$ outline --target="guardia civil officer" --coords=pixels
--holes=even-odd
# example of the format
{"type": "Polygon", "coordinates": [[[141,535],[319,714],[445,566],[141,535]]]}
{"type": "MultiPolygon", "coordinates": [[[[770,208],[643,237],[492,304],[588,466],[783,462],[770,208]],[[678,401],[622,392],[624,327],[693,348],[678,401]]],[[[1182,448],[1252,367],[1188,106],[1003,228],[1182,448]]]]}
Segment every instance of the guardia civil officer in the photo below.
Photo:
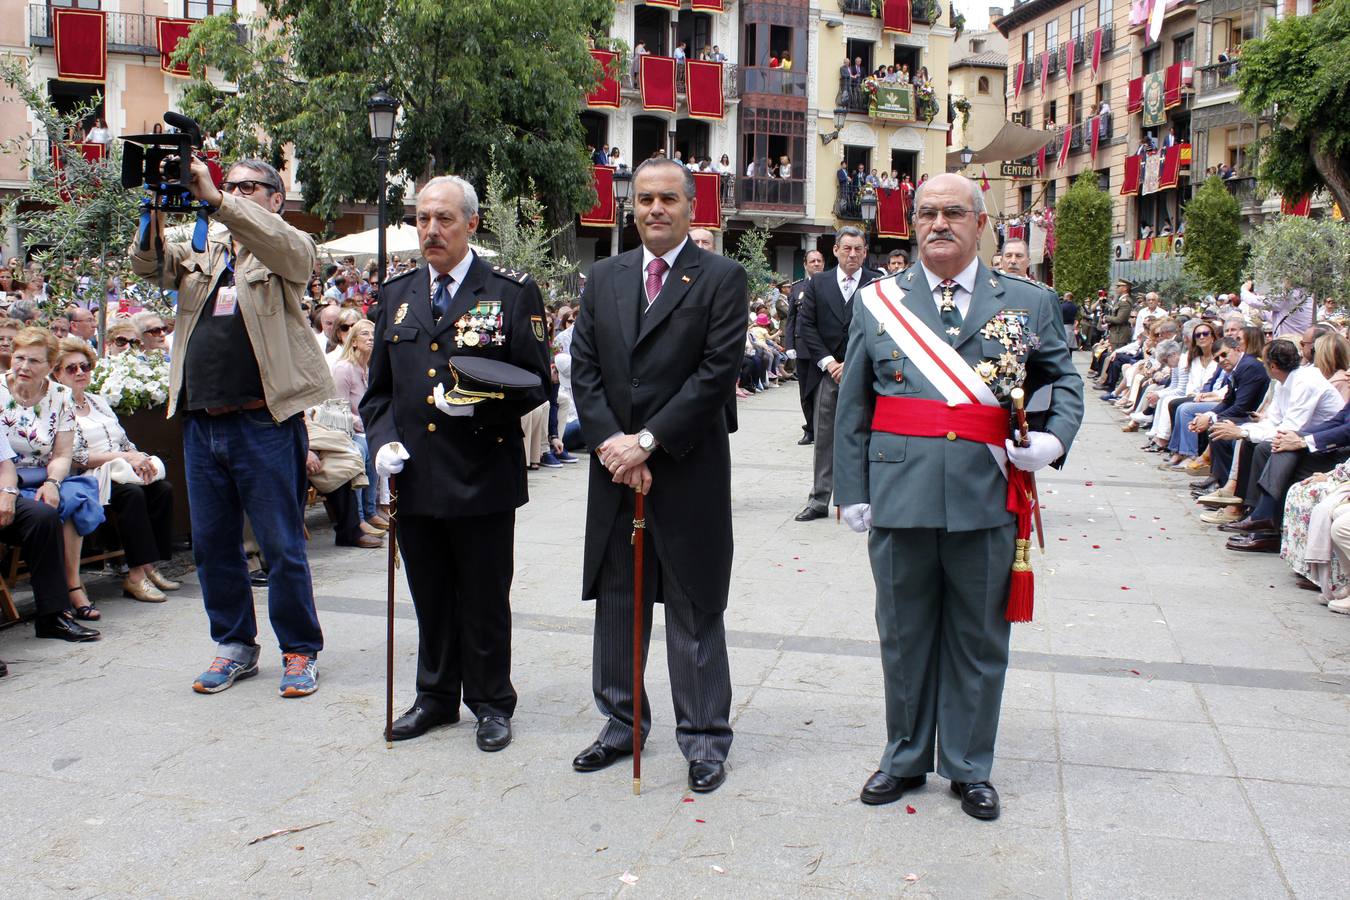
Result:
{"type": "MultiPolygon", "coordinates": [[[[867,782],[860,798],[867,804],[889,803],[922,784],[935,766],[972,817],[991,820],[999,815],[999,797],[990,780],[1010,639],[1009,606],[1014,558],[1029,551],[1030,507],[1024,501],[1023,475],[1063,458],[1077,431],[1083,414],[1083,387],[1068,350],[1055,293],[1017,276],[992,273],[975,255],[987,220],[978,184],[956,174],[943,174],[920,185],[914,202],[920,264],[858,290],[836,410],[835,491],[845,519],[855,531],[868,531],[885,688],[887,739],[878,770],[867,782]],[[1009,394],[1020,386],[1028,397],[1044,386],[1051,395],[1042,430],[1032,431],[1028,448],[1009,443],[1009,394]]],[[[1030,589],[1022,568],[1014,586],[1030,589]]]]}
{"type": "Polygon", "coordinates": [[[784,345],[794,353],[796,375],[799,387],[799,396],[804,419],[803,435],[797,444],[805,446],[814,444],[814,409],[816,392],[821,379],[821,371],[815,364],[805,343],[801,339],[800,312],[807,285],[812,277],[824,270],[824,256],[818,249],[811,249],[805,255],[804,262],[805,276],[791,285],[788,292],[789,310],[784,329],[784,345]]]}
{"type": "Polygon", "coordinates": [[[368,390],[359,408],[380,475],[396,475],[400,546],[420,627],[416,701],[393,725],[393,740],[416,738],[434,726],[458,722],[461,700],[477,718],[477,746],[487,752],[509,745],[517,696],[510,679],[511,619],[509,596],[512,579],[515,510],[528,501],[521,416],[547,400],[543,387],[504,393],[470,406],[450,407],[436,392],[455,387],[449,361],[454,357],[473,356],[505,362],[535,374],[546,384],[550,375],[540,290],[528,275],[489,264],[469,250],[469,238],[479,225],[478,198],[472,185],[459,177],[432,178],[418,193],[416,219],[424,265],[385,284],[376,324],[368,390]]]}

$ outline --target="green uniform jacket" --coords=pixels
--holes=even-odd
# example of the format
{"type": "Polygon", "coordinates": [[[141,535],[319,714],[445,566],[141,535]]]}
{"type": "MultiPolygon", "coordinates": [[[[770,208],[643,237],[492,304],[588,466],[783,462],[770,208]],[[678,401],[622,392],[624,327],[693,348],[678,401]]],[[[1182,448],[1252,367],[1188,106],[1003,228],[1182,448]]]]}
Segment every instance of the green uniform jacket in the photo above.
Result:
{"type": "MultiPolygon", "coordinates": [[[[875,396],[946,400],[903,353],[861,301],[863,289],[857,294],[837,406],[834,467],[836,504],[870,503],[874,528],[938,528],[961,531],[998,527],[1014,521],[1006,506],[1007,482],[985,444],[941,437],[911,437],[871,431],[875,396]]],[[[975,290],[955,348],[972,367],[986,360],[996,360],[1007,351],[1003,344],[982,335],[987,323],[1001,312],[1025,319],[1025,326],[1035,338],[1020,354],[1026,366],[1026,397],[1048,384],[1052,390],[1048,415],[1041,429],[1058,436],[1067,453],[1083,417],[1083,384],[1068,351],[1058,300],[1053,292],[1022,278],[992,272],[981,262],[976,278],[975,290]]],[[[879,283],[895,285],[904,295],[904,305],[919,316],[939,339],[946,335],[923,269],[917,265],[879,283]]]]}

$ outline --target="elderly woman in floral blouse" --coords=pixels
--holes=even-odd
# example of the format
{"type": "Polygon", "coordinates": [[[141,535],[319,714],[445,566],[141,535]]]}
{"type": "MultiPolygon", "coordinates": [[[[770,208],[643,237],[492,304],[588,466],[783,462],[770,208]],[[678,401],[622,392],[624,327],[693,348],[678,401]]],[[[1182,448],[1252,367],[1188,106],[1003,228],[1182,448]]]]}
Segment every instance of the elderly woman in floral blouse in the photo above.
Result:
{"type": "Polygon", "coordinates": [[[118,528],[129,571],[122,584],[124,595],[143,602],[162,602],[167,599],[163,591],[176,590],[182,585],[161,575],[155,563],[171,559],[173,488],[163,477],[162,463],[140,451],[130,441],[109,404],[98,394],[87,392],[98,356],[84,340],[68,337],[60,342],[60,359],[53,376],[71,392],[75,426],[74,461],[97,478],[101,502],[116,511],[118,528]]]}
{"type": "Polygon", "coordinates": [[[47,379],[60,353],[55,337],[41,328],[28,327],[15,336],[10,370],[0,381],[0,427],[16,454],[20,488],[23,495],[57,508],[63,525],[66,577],[75,618],[94,621],[101,617],[89,599],[79,577],[82,539],[105,520],[96,482],[92,477],[71,475],[74,443],[74,413],[69,389],[47,379]]]}

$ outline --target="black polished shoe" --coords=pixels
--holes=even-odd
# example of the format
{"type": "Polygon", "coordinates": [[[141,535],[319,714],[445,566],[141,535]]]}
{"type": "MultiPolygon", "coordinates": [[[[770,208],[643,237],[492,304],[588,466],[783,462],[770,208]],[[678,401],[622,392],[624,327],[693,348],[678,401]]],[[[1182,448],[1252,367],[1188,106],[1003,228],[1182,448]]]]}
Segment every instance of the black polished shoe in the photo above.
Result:
{"type": "Polygon", "coordinates": [[[260,569],[249,574],[250,584],[255,587],[268,587],[268,571],[265,569],[260,569]]]}
{"type": "Polygon", "coordinates": [[[512,737],[510,722],[508,717],[497,715],[489,715],[478,720],[476,735],[476,742],[479,749],[485,752],[491,752],[500,751],[510,744],[512,737]]]}
{"type": "Polygon", "coordinates": [[[459,721],[458,709],[451,714],[438,713],[426,708],[414,705],[393,722],[390,739],[394,741],[408,740],[419,737],[433,727],[454,724],[459,721]]]}
{"type": "Polygon", "coordinates": [[[828,517],[828,513],[823,510],[818,510],[812,507],[808,506],[794,517],[796,522],[807,522],[828,517]]]}
{"type": "Polygon", "coordinates": [[[35,637],[40,638],[60,639],[71,642],[86,642],[99,640],[101,636],[99,631],[83,626],[60,613],[39,616],[35,623],[35,637]]]}
{"type": "Polygon", "coordinates": [[[992,784],[986,781],[973,783],[965,783],[953,781],[951,785],[951,791],[961,797],[961,805],[963,812],[972,817],[983,820],[998,819],[1000,812],[1000,803],[998,794],[992,784]]]}
{"type": "Polygon", "coordinates": [[[904,792],[921,787],[926,783],[926,775],[910,776],[897,778],[878,770],[868,780],[861,791],[860,798],[861,802],[868,805],[882,805],[891,803],[901,798],[904,792]]]}
{"type": "Polygon", "coordinates": [[[799,446],[804,446],[813,445],[814,439],[812,435],[808,434],[804,434],[802,438],[797,442],[799,446]]]}
{"type": "Polygon", "coordinates": [[[631,755],[631,748],[626,749],[614,748],[596,741],[576,756],[572,762],[573,769],[579,772],[592,772],[605,769],[623,757],[631,755]]]}
{"type": "Polygon", "coordinates": [[[1278,553],[1280,549],[1281,535],[1276,532],[1253,532],[1247,534],[1235,535],[1227,540],[1225,545],[1227,549],[1236,551],[1249,552],[1278,553]]]}
{"type": "Polygon", "coordinates": [[[688,781],[690,789],[696,792],[705,793],[714,791],[725,781],[726,775],[725,765],[722,761],[700,760],[692,760],[689,765],[689,777],[688,781]]]}

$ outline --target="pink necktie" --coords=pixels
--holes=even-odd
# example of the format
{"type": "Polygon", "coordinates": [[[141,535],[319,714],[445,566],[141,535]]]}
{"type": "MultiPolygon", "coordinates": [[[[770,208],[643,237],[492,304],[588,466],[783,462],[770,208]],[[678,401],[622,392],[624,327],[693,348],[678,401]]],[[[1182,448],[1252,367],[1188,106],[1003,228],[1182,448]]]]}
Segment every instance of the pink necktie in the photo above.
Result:
{"type": "Polygon", "coordinates": [[[662,288],[662,277],[668,266],[663,258],[656,257],[646,267],[647,276],[645,285],[648,307],[655,301],[662,288]]]}

